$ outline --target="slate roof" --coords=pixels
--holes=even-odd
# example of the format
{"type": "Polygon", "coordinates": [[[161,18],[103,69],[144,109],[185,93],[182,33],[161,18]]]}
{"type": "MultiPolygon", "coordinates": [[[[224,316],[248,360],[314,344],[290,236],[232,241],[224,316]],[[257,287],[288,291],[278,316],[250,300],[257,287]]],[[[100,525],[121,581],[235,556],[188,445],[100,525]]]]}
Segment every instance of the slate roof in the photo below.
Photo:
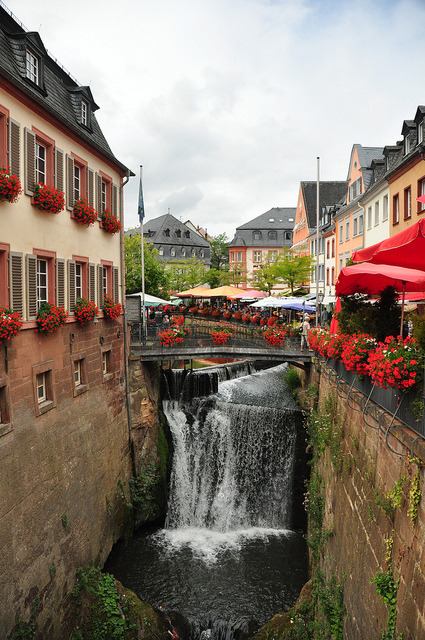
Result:
{"type": "Polygon", "coordinates": [[[21,91],[44,110],[52,115],[58,121],[70,129],[114,164],[124,175],[128,173],[128,169],[115,157],[101,130],[94,114],[98,107],[94,101],[89,87],[79,86],[75,79],[65,70],[48,54],[38,33],[34,32],[29,32],[8,13],[6,9],[0,6],[0,75],[21,91]],[[38,86],[26,77],[25,64],[25,53],[28,45],[40,54],[43,73],[43,86],[38,86]],[[90,127],[86,127],[79,121],[81,97],[90,105],[90,127]]]}
{"type": "Polygon", "coordinates": [[[382,147],[364,147],[359,144],[353,144],[353,151],[356,147],[362,173],[364,185],[364,192],[368,189],[373,180],[373,173],[372,164],[373,160],[379,160],[383,158],[384,148],[382,147]]]}
{"type": "Polygon", "coordinates": [[[296,208],[287,208],[275,207],[240,226],[236,230],[235,236],[228,246],[237,247],[276,247],[291,246],[292,242],[292,233],[295,221],[296,208]]]}
{"type": "MultiPolygon", "coordinates": [[[[320,181],[319,186],[319,199],[320,211],[327,207],[331,207],[340,202],[342,198],[346,195],[348,183],[347,181],[320,181]]],[[[306,213],[308,229],[316,228],[317,208],[316,198],[317,198],[317,181],[304,181],[300,182],[306,213]]]]}

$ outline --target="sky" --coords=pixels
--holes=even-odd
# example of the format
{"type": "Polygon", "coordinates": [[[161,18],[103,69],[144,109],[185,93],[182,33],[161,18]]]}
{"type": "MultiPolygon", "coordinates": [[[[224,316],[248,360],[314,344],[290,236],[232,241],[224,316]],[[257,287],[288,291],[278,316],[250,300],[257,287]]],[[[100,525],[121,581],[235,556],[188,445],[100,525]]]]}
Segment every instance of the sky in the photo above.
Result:
{"type": "Polygon", "coordinates": [[[5,4],[28,30],[39,32],[46,48],[83,85],[89,85],[100,108],[95,114],[115,156],[136,174],[125,188],[125,228],[138,226],[137,208],[140,164],[142,168],[145,222],[169,212],[182,221],[190,220],[214,235],[225,233],[232,239],[236,227],[275,207],[296,207],[300,181],[317,179],[317,156],[322,180],[346,180],[352,145],[385,146],[400,140],[403,121],[414,117],[418,104],[425,104],[424,77],[425,0],[164,0],[6,0],[5,4]]]}

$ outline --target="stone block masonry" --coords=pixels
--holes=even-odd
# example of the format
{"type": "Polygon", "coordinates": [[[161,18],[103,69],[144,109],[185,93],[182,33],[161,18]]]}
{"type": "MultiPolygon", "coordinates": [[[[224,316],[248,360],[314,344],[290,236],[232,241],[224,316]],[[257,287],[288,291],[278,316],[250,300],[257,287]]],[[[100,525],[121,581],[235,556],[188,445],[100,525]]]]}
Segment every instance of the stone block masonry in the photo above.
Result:
{"type": "Polygon", "coordinates": [[[417,440],[414,444],[414,461],[410,460],[411,446],[417,435],[395,421],[386,441],[385,432],[391,420],[390,416],[371,403],[363,416],[362,409],[365,399],[362,394],[351,391],[348,403],[347,398],[348,386],[340,382],[338,394],[334,378],[323,374],[327,365],[317,362],[313,369],[313,382],[319,389],[319,406],[329,397],[335,398],[337,419],[343,430],[339,453],[341,462],[340,472],[336,472],[331,459],[332,454],[328,448],[317,464],[325,485],[325,512],[323,528],[331,534],[322,551],[320,567],[329,578],[334,574],[343,587],[346,612],[344,620],[344,637],[348,640],[363,640],[381,637],[381,631],[387,629],[389,610],[376,591],[376,586],[370,582],[378,572],[386,573],[391,570],[398,585],[396,613],[396,636],[401,633],[404,640],[418,640],[425,637],[425,513],[424,484],[425,440],[417,440]],[[412,488],[417,480],[418,492],[417,514],[412,514],[412,488]]]}
{"type": "Polygon", "coordinates": [[[28,623],[32,603],[40,599],[37,620],[38,637],[66,639],[70,632],[66,629],[67,605],[77,566],[92,563],[102,565],[127,523],[128,481],[131,474],[131,462],[125,392],[123,332],[122,321],[100,321],[85,327],[71,322],[51,335],[39,335],[32,329],[24,330],[8,344],[0,346],[0,391],[6,403],[0,435],[0,639],[11,637],[19,618],[28,623]],[[38,403],[37,388],[39,374],[44,374],[46,399],[38,403]],[[75,364],[80,361],[81,381],[75,382],[75,364]]]}

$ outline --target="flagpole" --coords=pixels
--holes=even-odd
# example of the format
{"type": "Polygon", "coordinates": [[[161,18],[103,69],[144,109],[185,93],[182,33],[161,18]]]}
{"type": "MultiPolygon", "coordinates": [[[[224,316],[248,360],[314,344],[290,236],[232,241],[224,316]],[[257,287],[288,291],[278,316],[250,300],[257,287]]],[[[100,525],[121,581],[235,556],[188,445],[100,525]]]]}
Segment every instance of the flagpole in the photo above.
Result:
{"type": "Polygon", "coordinates": [[[142,326],[143,336],[146,340],[147,334],[147,320],[146,316],[145,293],[145,275],[144,252],[144,234],[143,230],[144,212],[143,194],[142,187],[142,165],[140,165],[140,175],[139,196],[138,211],[140,223],[141,251],[141,260],[142,282],[142,326]]]}
{"type": "Polygon", "coordinates": [[[317,157],[317,177],[316,200],[316,312],[315,317],[316,323],[316,327],[318,326],[319,294],[319,233],[320,211],[320,195],[319,191],[320,187],[320,159],[321,158],[317,157]]]}

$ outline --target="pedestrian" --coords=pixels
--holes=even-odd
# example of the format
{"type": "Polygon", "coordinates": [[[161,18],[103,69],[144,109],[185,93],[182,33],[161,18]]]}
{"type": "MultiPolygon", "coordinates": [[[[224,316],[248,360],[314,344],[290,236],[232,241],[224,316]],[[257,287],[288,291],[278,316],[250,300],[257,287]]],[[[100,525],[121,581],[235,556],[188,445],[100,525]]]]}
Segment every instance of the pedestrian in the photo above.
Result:
{"type": "Polygon", "coordinates": [[[310,329],[309,317],[310,316],[306,313],[302,322],[301,327],[301,351],[303,351],[304,344],[304,342],[307,348],[308,349],[309,349],[308,338],[308,333],[310,329]]]}

